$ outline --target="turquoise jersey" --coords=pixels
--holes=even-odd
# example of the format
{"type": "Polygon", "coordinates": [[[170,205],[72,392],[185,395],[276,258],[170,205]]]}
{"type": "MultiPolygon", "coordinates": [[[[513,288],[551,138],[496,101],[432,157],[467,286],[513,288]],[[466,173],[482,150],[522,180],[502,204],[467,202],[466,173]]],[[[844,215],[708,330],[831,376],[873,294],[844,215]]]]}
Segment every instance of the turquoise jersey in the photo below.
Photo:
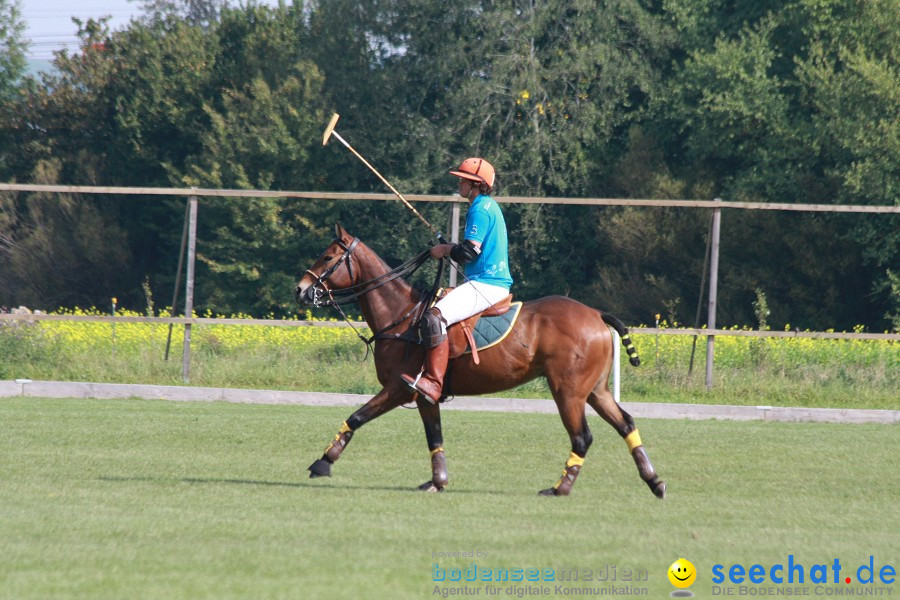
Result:
{"type": "Polygon", "coordinates": [[[481,252],[477,259],[465,265],[465,275],[470,280],[509,289],[513,282],[508,265],[508,241],[506,224],[500,206],[492,197],[485,195],[478,195],[472,202],[466,215],[465,238],[481,243],[481,252]]]}

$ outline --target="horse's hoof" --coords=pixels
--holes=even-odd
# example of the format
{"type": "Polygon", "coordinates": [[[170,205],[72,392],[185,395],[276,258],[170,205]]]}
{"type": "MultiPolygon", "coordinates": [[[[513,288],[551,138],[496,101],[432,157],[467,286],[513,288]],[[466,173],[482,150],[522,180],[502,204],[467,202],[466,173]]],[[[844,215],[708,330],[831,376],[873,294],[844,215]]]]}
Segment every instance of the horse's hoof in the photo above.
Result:
{"type": "Polygon", "coordinates": [[[433,474],[432,483],[438,488],[443,489],[448,484],[449,480],[445,456],[443,451],[437,451],[432,456],[432,468],[433,474]]]}
{"type": "Polygon", "coordinates": [[[650,488],[655,496],[660,499],[665,499],[667,487],[665,481],[659,480],[650,488]]]}
{"type": "Polygon", "coordinates": [[[310,472],[310,478],[325,477],[330,477],[332,464],[323,459],[318,459],[307,468],[310,472]]]}
{"type": "Polygon", "coordinates": [[[539,491],[538,494],[540,496],[558,496],[559,494],[557,489],[552,487],[547,489],[539,491]]]}
{"type": "Polygon", "coordinates": [[[428,493],[438,493],[443,492],[444,488],[436,485],[431,481],[427,481],[418,487],[419,490],[428,493]]]}

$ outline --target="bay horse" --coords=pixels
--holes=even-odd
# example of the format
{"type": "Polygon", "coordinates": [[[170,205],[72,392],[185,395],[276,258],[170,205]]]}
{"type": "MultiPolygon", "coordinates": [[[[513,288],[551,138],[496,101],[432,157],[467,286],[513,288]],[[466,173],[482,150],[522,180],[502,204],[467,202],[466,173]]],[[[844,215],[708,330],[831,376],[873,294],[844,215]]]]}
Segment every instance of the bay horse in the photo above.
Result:
{"type": "MultiPolygon", "coordinates": [[[[634,366],[640,362],[622,321],[569,298],[552,296],[524,303],[512,332],[501,343],[479,352],[480,364],[476,365],[470,353],[451,360],[444,387],[461,396],[500,392],[543,375],[546,379],[571,442],[571,453],[559,481],[538,493],[549,496],[569,495],[593,440],[584,411],[587,403],[623,437],[641,476],[656,497],[664,498],[667,484],[659,479],[646,453],[632,417],[618,405],[607,386],[613,360],[613,343],[609,325],[618,331],[634,366]]],[[[432,479],[418,487],[424,491],[441,492],[449,482],[444,453],[439,404],[432,404],[402,382],[401,374],[417,375],[424,360],[424,348],[415,341],[416,322],[427,296],[402,278],[403,270],[391,268],[366,245],[337,225],[335,238],[299,281],[294,294],[300,303],[321,306],[357,301],[374,340],[374,358],[377,377],[383,388],[344,422],[320,459],[309,465],[310,478],[331,476],[332,467],[360,427],[399,406],[415,401],[423,423],[432,466],[432,479]],[[335,293],[343,294],[344,302],[335,299],[335,293]]],[[[429,259],[427,251],[418,256],[418,265],[429,259]]]]}

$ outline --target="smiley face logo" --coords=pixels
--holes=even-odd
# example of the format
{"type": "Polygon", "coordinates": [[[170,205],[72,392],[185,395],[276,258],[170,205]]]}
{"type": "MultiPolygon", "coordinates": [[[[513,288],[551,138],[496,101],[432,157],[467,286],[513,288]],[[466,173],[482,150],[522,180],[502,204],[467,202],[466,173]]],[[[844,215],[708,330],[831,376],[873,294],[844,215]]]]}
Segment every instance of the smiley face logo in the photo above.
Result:
{"type": "Polygon", "coordinates": [[[668,577],[673,586],[680,588],[686,588],[693,584],[696,578],[696,570],[693,564],[684,558],[680,558],[668,568],[668,577]]]}

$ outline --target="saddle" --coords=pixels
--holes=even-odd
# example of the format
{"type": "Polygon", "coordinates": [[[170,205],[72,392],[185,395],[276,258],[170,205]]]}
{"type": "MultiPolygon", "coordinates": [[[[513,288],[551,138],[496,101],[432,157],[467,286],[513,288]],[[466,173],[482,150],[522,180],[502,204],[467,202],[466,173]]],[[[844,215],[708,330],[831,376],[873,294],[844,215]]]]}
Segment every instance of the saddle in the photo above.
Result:
{"type": "Polygon", "coordinates": [[[487,309],[449,327],[447,331],[449,343],[449,359],[454,359],[471,350],[475,364],[480,364],[480,359],[478,355],[478,346],[475,340],[474,334],[476,326],[481,317],[497,317],[505,314],[510,310],[512,301],[512,293],[503,299],[487,309]]]}

